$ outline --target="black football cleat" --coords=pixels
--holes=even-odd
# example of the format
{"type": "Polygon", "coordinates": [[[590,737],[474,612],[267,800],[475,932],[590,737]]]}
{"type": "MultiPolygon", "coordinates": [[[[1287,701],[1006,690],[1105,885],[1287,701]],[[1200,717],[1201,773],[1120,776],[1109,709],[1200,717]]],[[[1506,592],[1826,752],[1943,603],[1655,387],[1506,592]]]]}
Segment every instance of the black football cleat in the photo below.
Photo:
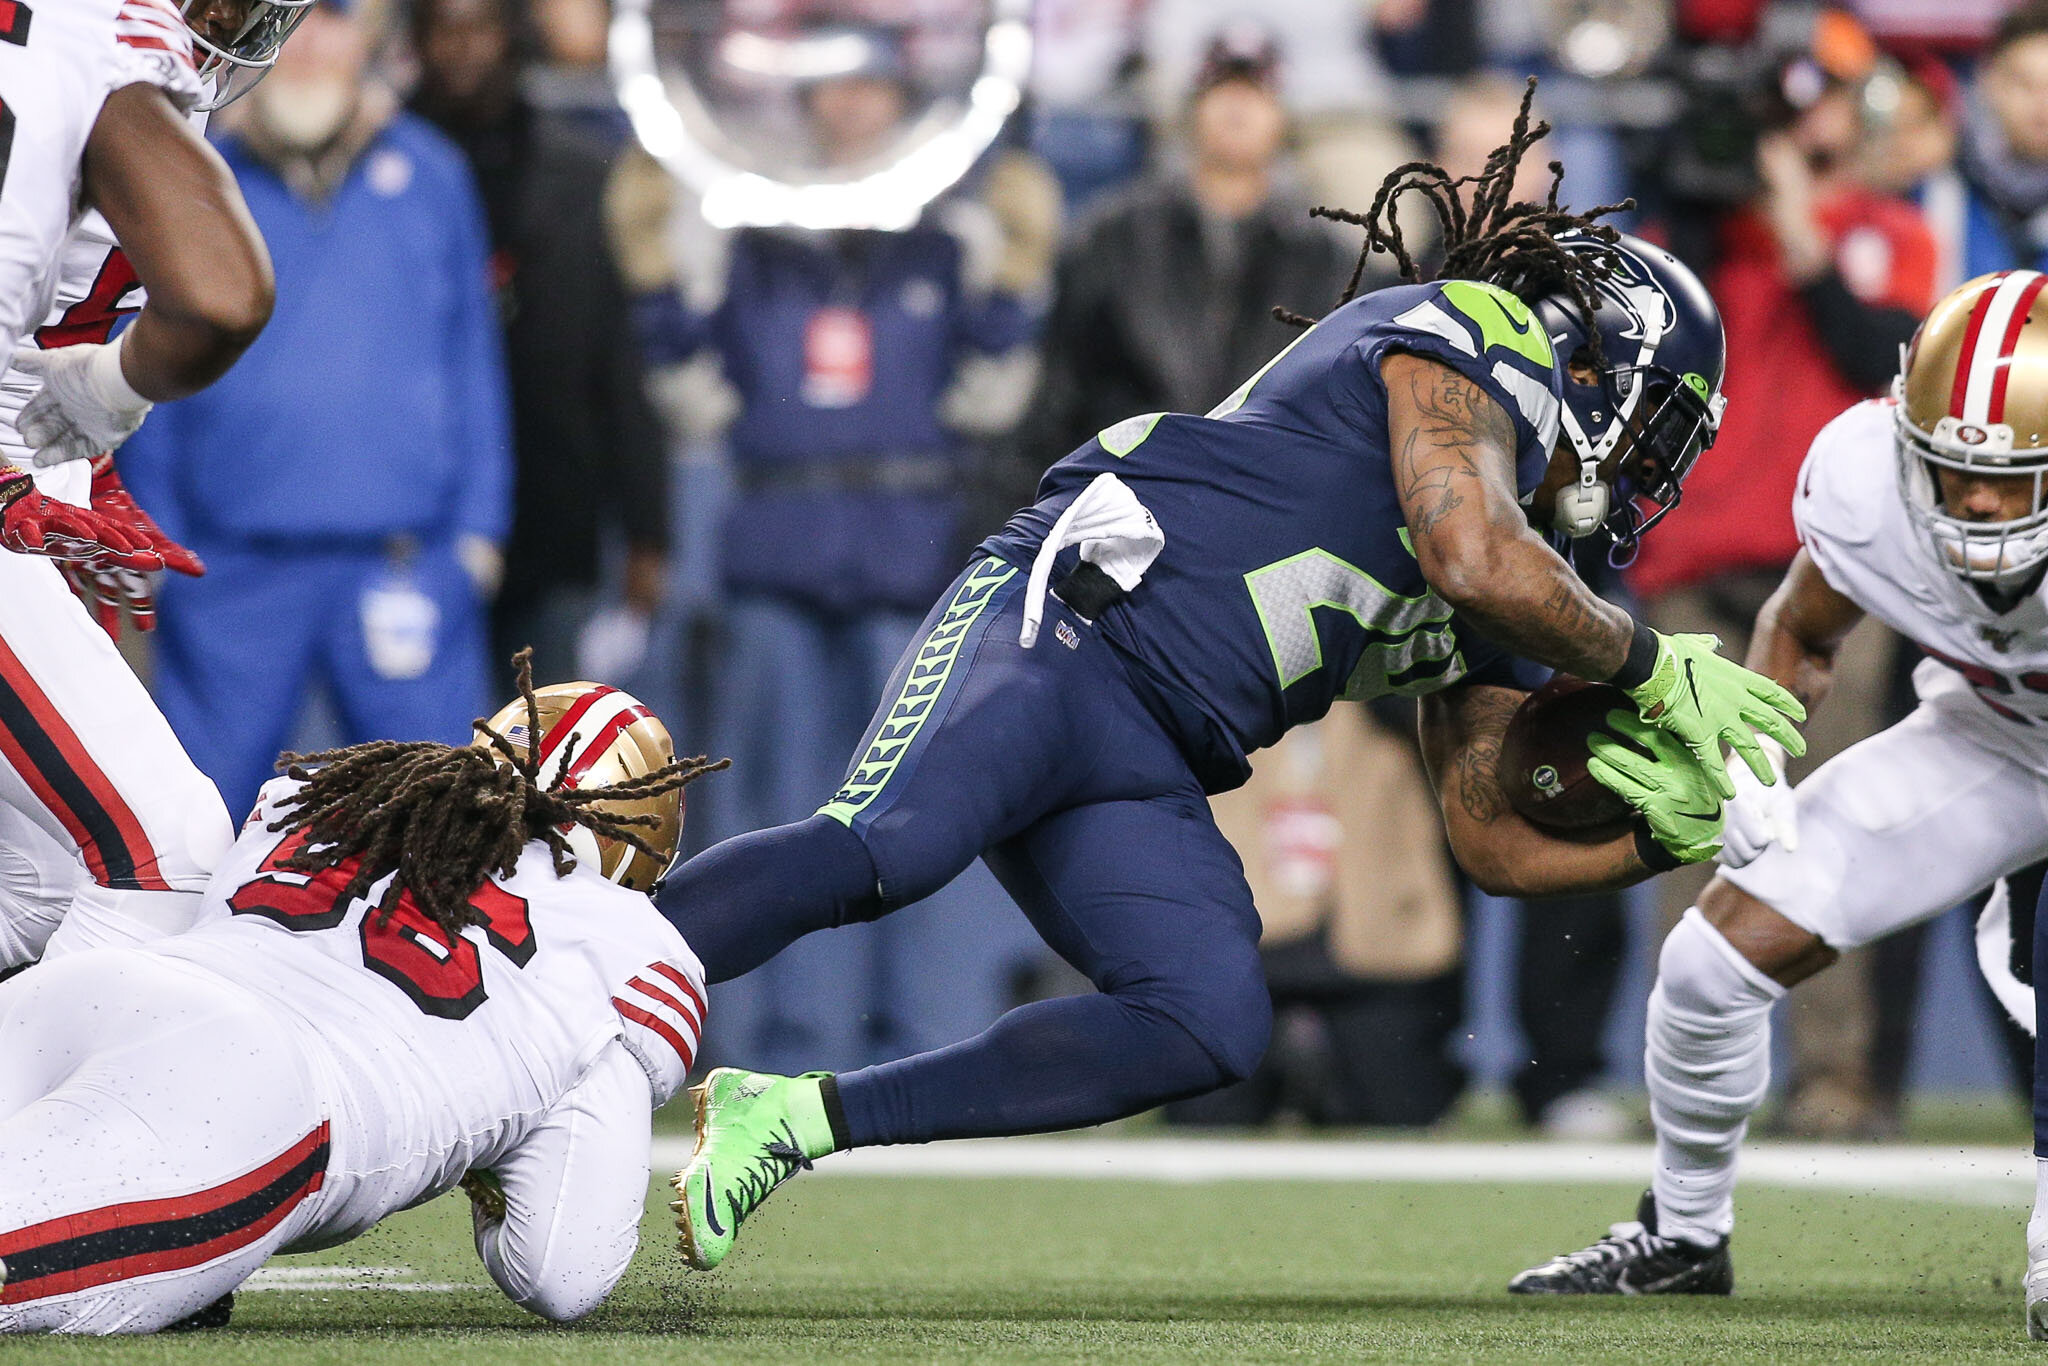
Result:
{"type": "Polygon", "coordinates": [[[231,1320],[234,1298],[231,1291],[203,1308],[167,1326],[163,1331],[176,1333],[227,1328],[231,1320]]]}
{"type": "Polygon", "coordinates": [[[1638,1204],[1637,1221],[1613,1225],[1608,1235],[1582,1250],[1561,1255],[1540,1266],[1519,1273],[1508,1284],[1509,1293],[1536,1295],[1610,1294],[1629,1295],[1729,1295],[1734,1283],[1728,1237],[1709,1247],[1657,1234],[1654,1197],[1646,1190],[1638,1204]]]}

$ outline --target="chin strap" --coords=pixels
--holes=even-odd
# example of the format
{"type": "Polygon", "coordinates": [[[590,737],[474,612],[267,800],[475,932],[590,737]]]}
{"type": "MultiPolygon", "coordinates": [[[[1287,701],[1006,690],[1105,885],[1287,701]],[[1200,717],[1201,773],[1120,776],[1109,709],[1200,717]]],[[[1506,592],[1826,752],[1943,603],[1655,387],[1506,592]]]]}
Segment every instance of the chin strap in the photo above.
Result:
{"type": "Polygon", "coordinates": [[[1554,526],[1573,540],[1590,536],[1605,523],[1610,506],[1611,492],[1607,485],[1598,478],[1599,459],[1581,455],[1578,482],[1559,491],[1556,498],[1554,526]]]}

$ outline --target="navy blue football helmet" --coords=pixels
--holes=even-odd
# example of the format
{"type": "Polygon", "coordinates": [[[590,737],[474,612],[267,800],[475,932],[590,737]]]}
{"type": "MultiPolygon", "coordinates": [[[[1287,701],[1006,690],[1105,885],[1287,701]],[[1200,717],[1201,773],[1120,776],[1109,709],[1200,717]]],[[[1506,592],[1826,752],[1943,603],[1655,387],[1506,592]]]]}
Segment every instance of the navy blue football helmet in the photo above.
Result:
{"type": "Polygon", "coordinates": [[[1566,233],[1556,240],[1565,250],[1598,258],[1607,265],[1593,293],[1597,303],[1590,326],[1568,292],[1553,293],[1532,304],[1564,366],[1561,428],[1580,462],[1579,479],[1558,494],[1551,529],[1575,540],[1605,528],[1614,539],[1616,563],[1627,563],[1641,537],[1678,504],[1687,474],[1715,438],[1725,404],[1721,389],[1727,353],[1719,311],[1699,278],[1668,251],[1626,234],[1611,246],[1586,233],[1566,233]],[[1602,364],[1593,383],[1578,383],[1569,370],[1571,360],[1589,361],[1596,330],[1602,364]],[[1626,451],[1618,462],[1611,460],[1626,440],[1626,451]]]}

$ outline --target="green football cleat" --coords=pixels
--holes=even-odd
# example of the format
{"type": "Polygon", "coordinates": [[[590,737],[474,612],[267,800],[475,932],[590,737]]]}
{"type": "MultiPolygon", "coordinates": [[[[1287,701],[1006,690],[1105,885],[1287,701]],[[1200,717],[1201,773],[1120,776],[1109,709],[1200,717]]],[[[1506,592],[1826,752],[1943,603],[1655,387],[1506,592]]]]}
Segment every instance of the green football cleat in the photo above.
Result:
{"type": "Polygon", "coordinates": [[[672,1203],[684,1260],[695,1271],[715,1269],[730,1252],[740,1225],[781,1184],[836,1148],[823,1090],[831,1073],[809,1073],[796,1078],[719,1067],[691,1091],[696,1104],[697,1143],[689,1164],[671,1180],[677,1198],[672,1203]]]}

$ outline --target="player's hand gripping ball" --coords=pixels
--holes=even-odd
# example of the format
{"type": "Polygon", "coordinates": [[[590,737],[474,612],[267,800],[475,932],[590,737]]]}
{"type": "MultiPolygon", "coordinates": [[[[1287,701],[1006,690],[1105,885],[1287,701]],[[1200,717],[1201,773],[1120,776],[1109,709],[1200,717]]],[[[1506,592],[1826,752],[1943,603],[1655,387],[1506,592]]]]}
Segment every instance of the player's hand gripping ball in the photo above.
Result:
{"type": "Polygon", "coordinates": [[[1627,801],[1588,774],[1588,737],[1606,729],[1607,713],[1617,709],[1633,711],[1635,705],[1621,688],[1560,673],[1524,700],[1505,728],[1498,769],[1498,781],[1512,809],[1536,826],[1559,834],[1619,833],[1634,815],[1627,801]]]}

